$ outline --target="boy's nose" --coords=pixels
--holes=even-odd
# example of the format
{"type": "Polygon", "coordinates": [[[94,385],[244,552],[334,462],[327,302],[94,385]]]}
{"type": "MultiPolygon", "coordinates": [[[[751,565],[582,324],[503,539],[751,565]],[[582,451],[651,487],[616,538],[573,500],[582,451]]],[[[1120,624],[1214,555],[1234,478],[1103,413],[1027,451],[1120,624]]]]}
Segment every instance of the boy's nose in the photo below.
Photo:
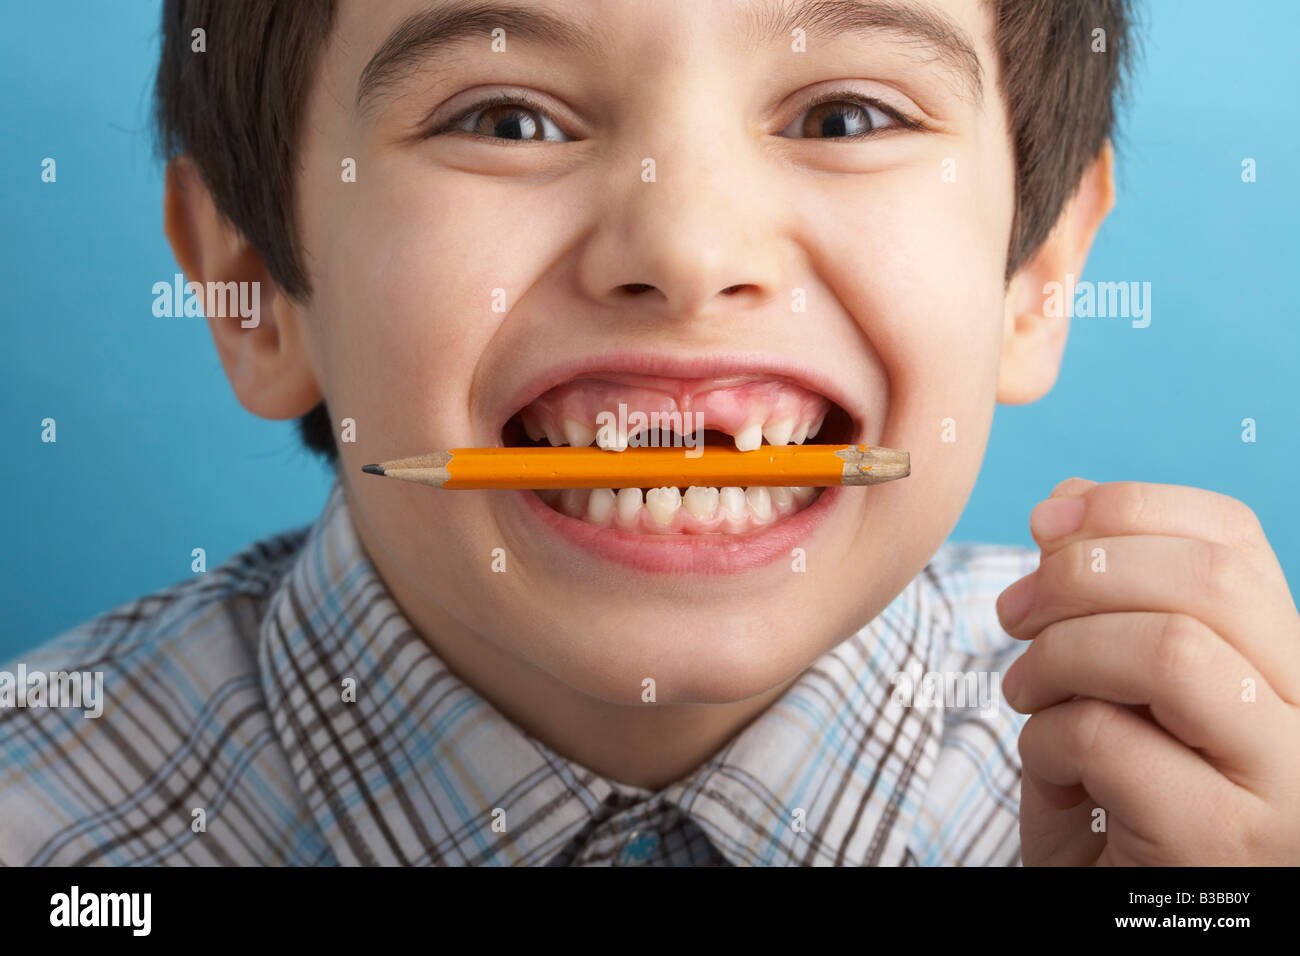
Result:
{"type": "Polygon", "coordinates": [[[590,233],[580,254],[579,276],[584,292],[595,301],[666,318],[687,319],[721,310],[758,307],[776,297],[787,284],[782,263],[792,256],[789,235],[781,232],[782,213],[773,189],[764,189],[756,162],[737,159],[747,143],[729,144],[716,129],[711,142],[686,149],[674,144],[630,167],[625,163],[612,173],[595,230],[590,233]]]}

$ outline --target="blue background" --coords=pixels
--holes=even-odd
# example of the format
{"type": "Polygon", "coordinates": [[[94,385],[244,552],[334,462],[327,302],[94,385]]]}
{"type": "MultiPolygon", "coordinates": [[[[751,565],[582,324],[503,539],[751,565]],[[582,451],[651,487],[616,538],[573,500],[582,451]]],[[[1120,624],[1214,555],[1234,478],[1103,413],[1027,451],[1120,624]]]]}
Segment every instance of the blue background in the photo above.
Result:
{"type": "MultiPolygon", "coordinates": [[[[178,271],[161,231],[161,170],[150,149],[149,103],[158,45],[157,4],[82,2],[6,4],[0,36],[0,212],[0,268],[8,341],[0,356],[0,421],[7,465],[0,473],[4,525],[0,548],[0,661],[117,604],[190,576],[191,548],[205,547],[209,569],[254,539],[313,519],[330,484],[330,470],[299,447],[291,422],[264,422],[241,410],[227,385],[203,319],[154,319],[152,285],[178,271]],[[57,443],[40,442],[40,421],[57,419],[57,443]],[[41,183],[41,160],[57,159],[57,183],[41,183]]],[[[1075,319],[1059,382],[1046,399],[1026,407],[999,407],[979,483],[954,538],[1028,544],[1027,514],[1058,481],[1075,473],[1101,481],[1129,479],[1196,485],[1239,497],[1256,510],[1294,585],[1300,572],[1300,535],[1291,494],[1299,464],[1295,432],[1300,335],[1294,297],[1300,216],[1298,4],[1290,0],[1234,4],[1228,14],[1220,0],[1151,0],[1146,7],[1145,50],[1120,136],[1118,207],[1102,229],[1083,279],[1152,282],[1152,323],[1142,330],[1123,319],[1075,319]],[[1258,182],[1245,185],[1239,177],[1244,156],[1258,161],[1258,182]],[[1257,420],[1258,442],[1242,443],[1240,422],[1257,420]]]]}

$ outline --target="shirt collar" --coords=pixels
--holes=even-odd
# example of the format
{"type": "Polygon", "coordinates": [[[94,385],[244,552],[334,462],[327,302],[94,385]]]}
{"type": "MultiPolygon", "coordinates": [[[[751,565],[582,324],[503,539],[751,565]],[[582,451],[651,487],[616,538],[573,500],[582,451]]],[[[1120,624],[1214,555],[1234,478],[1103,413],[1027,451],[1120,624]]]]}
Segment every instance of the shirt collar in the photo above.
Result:
{"type": "Polygon", "coordinates": [[[540,864],[554,861],[581,833],[686,813],[728,862],[739,865],[830,864],[901,864],[940,746],[941,714],[934,708],[903,707],[891,695],[894,675],[906,671],[914,681],[936,667],[936,633],[951,627],[943,605],[921,575],[868,625],[815,661],[785,694],[693,774],[656,792],[604,779],[525,734],[449,670],[407,622],[359,544],[341,483],[336,481],[298,556],[278,587],[260,624],[259,667],[274,726],[316,821],[342,864],[540,864]]]}

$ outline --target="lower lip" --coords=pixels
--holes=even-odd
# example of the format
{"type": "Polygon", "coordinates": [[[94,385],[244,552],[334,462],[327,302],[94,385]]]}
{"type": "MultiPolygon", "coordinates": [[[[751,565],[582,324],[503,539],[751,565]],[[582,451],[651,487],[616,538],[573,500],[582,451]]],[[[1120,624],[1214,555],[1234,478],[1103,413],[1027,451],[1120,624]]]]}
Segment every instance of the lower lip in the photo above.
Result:
{"type": "Polygon", "coordinates": [[[595,556],[642,572],[672,574],[736,574],[760,568],[790,555],[790,550],[820,526],[844,492],[843,487],[827,487],[810,506],[763,529],[740,534],[687,534],[665,535],[637,534],[602,528],[556,511],[530,491],[517,492],[524,509],[538,520],[543,527],[595,556]]]}

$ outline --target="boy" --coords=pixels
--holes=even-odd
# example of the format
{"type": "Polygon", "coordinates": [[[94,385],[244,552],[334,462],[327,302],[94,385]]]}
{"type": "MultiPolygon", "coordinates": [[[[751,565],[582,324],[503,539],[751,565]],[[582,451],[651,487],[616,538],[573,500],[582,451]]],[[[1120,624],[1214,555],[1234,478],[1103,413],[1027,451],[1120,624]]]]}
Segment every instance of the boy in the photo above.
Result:
{"type": "Polygon", "coordinates": [[[258,321],[208,318],[231,387],[254,415],[301,419],[307,443],[336,460],[338,480],[315,527],[258,543],[211,573],[103,616],[24,658],[28,672],[103,672],[106,705],[96,720],[42,707],[0,714],[0,861],[10,863],[765,864],[1263,863],[1300,861],[1295,749],[1300,740],[1300,618],[1263,532],[1243,504],[1193,488],[1065,480],[1030,516],[1040,550],[944,545],[975,481],[995,404],[1036,401],[1054,384],[1068,325],[1044,305],[1044,286],[1078,273],[1114,197],[1109,136],[1129,38],[1121,0],[744,0],[722,4],[561,0],[344,0],[316,5],[173,0],[166,5],[157,105],[168,154],[165,230],[190,280],[258,284],[258,321]],[[594,442],[593,410],[703,409],[712,441],[862,443],[909,450],[911,477],[866,489],[604,489],[583,493],[439,491],[361,475],[362,464],[441,448],[594,442]]]}

